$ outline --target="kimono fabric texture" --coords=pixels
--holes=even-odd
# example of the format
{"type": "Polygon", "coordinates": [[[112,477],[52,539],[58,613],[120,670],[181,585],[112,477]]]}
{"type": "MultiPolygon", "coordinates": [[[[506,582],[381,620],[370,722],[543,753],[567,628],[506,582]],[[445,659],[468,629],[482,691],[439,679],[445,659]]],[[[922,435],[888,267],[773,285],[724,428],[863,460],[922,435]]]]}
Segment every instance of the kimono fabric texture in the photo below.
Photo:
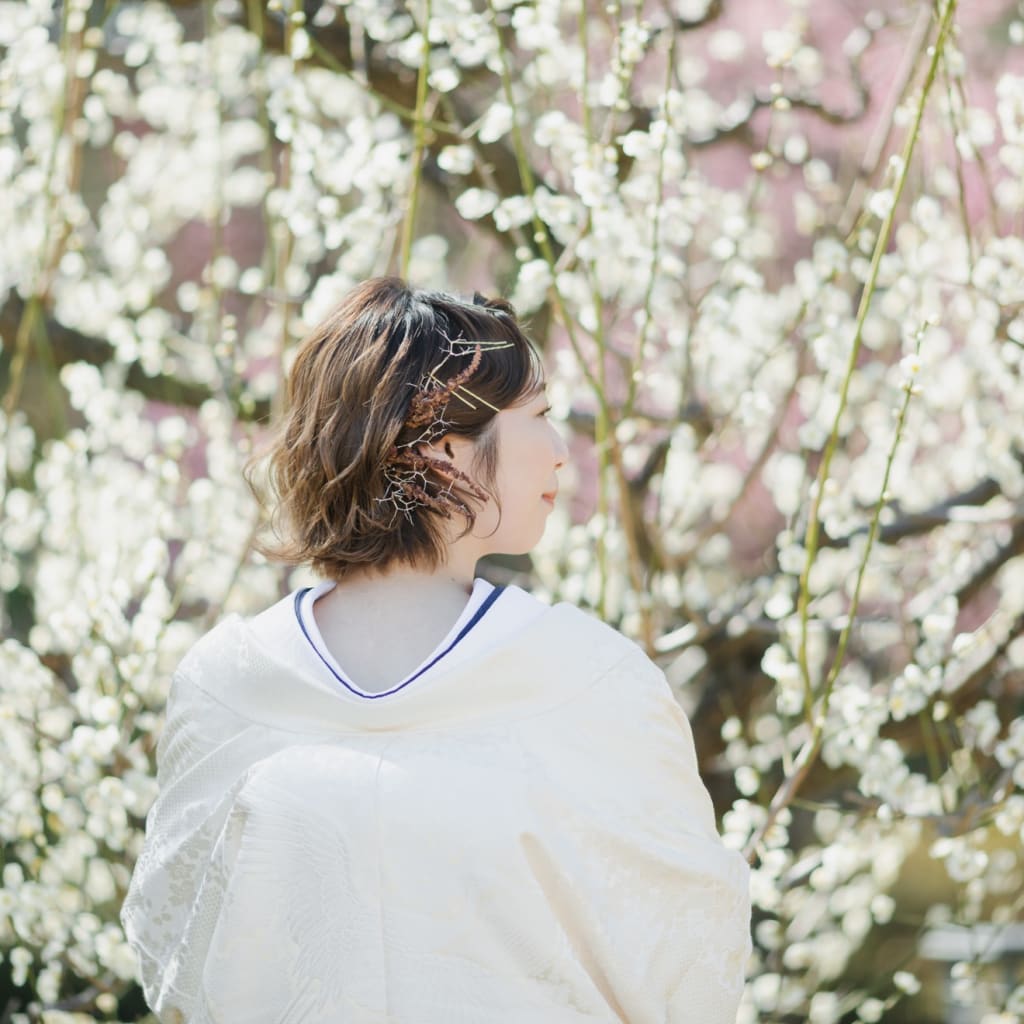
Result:
{"type": "Polygon", "coordinates": [[[750,948],[749,868],[740,854],[723,846],[697,765],[690,727],[662,672],[633,641],[571,603],[557,603],[517,626],[484,653],[435,666],[435,672],[377,700],[362,699],[286,658],[247,617],[231,613],[191,647],[174,672],[158,754],[159,794],[147,818],[146,838],[122,912],[124,928],[138,956],[146,1000],[163,1024],[570,1024],[734,1024],[750,948]]]}

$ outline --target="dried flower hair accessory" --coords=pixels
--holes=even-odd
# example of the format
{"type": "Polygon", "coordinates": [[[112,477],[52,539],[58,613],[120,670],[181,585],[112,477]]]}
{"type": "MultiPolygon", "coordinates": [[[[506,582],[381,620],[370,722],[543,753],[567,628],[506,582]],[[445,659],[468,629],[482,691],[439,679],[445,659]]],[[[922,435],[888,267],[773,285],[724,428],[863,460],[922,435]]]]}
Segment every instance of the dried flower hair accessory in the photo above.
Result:
{"type": "Polygon", "coordinates": [[[462,391],[498,412],[496,408],[463,386],[480,365],[482,348],[497,349],[511,347],[513,342],[501,341],[468,341],[461,339],[452,340],[445,335],[450,347],[444,358],[427,374],[427,380],[436,382],[438,386],[431,388],[428,383],[421,382],[412,400],[409,414],[404,425],[410,427],[426,424],[434,420],[440,407],[445,406],[453,393],[471,408],[477,408],[458,393],[462,391]],[[451,346],[460,344],[472,346],[473,356],[471,363],[446,383],[437,376],[438,371],[451,356],[469,354],[465,352],[456,352],[451,346]]]}
{"type": "MultiPolygon", "coordinates": [[[[412,524],[414,510],[421,505],[431,507],[446,518],[451,518],[453,509],[465,515],[471,514],[469,508],[451,490],[457,479],[482,503],[488,496],[473,480],[446,459],[420,454],[417,447],[447,433],[452,424],[443,416],[452,395],[473,409],[477,409],[470,397],[499,413],[497,408],[464,386],[479,366],[483,351],[511,347],[513,342],[454,339],[446,337],[449,347],[444,359],[429,371],[424,381],[410,387],[416,388],[403,428],[425,427],[416,438],[400,445],[392,445],[385,461],[384,474],[388,484],[385,494],[375,501],[390,504],[412,524]],[[451,356],[468,354],[468,350],[456,351],[454,345],[468,346],[473,355],[470,363],[448,381],[441,380],[436,374],[451,356]],[[451,482],[433,496],[427,490],[429,469],[451,482]]],[[[394,525],[394,515],[387,527],[394,525]]]]}

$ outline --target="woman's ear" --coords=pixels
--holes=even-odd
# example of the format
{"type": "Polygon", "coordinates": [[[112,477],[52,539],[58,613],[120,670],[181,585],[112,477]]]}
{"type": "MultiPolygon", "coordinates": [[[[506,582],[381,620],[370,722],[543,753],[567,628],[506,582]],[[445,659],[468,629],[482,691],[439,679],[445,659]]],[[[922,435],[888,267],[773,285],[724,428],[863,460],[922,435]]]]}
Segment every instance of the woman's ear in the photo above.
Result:
{"type": "Polygon", "coordinates": [[[416,447],[426,449],[432,457],[443,458],[455,463],[457,452],[462,452],[470,446],[468,439],[458,438],[451,434],[446,434],[430,442],[423,442],[416,447]]]}

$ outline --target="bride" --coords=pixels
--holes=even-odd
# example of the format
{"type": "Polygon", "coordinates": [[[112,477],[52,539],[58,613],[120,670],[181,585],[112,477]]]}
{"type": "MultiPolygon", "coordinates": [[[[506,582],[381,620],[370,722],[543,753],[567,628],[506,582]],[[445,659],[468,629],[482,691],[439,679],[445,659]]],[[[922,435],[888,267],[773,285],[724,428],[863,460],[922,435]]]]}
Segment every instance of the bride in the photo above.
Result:
{"type": "Polygon", "coordinates": [[[569,1024],[573,1022],[728,1024],[734,1023],[751,943],[747,864],[720,841],[709,796],[699,776],[690,728],[661,671],[633,641],[571,603],[546,604],[515,585],[494,585],[476,574],[477,560],[491,553],[527,553],[541,537],[568,452],[547,414],[542,363],[507,301],[416,290],[396,278],[376,278],[357,286],[301,344],[288,380],[288,407],[269,452],[276,540],[258,545],[270,558],[309,566],[321,582],[296,590],[255,615],[228,614],[187,652],[173,675],[157,757],[159,790],[121,917],[137,955],[147,1002],[164,1024],[569,1024]]]}

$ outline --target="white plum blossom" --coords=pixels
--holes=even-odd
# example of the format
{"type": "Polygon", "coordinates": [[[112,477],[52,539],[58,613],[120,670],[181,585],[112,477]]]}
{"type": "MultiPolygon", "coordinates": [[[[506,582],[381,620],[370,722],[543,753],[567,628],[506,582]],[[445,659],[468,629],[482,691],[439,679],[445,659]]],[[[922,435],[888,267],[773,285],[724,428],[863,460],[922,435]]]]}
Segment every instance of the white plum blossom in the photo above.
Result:
{"type": "Polygon", "coordinates": [[[485,216],[493,211],[499,202],[496,194],[486,189],[472,188],[462,193],[456,200],[455,205],[460,215],[468,220],[475,220],[485,216]]]}

